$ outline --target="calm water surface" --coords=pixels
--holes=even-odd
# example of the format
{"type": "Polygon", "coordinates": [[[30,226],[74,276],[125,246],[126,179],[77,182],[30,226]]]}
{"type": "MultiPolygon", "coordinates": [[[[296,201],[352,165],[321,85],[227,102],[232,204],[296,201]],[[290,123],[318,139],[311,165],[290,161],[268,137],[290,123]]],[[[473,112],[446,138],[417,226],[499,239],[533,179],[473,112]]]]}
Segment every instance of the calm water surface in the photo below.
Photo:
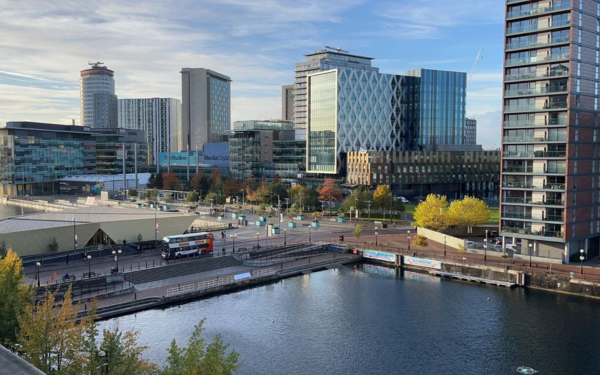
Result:
{"type": "Polygon", "coordinates": [[[385,268],[363,265],[356,268],[342,268],[289,279],[273,284],[160,310],[152,310],[101,322],[101,327],[118,325],[122,329],[136,329],[140,331],[140,341],[150,346],[145,355],[160,364],[164,363],[170,342],[174,337],[180,345],[186,344],[196,323],[203,317],[207,318],[205,325],[208,339],[218,332],[240,353],[241,368],[238,374],[515,374],[517,366],[526,365],[538,370],[540,374],[600,374],[600,320],[597,320],[600,302],[538,291],[500,288],[439,279],[424,275],[407,272],[398,277],[388,276],[385,268]]]}
{"type": "Polygon", "coordinates": [[[15,216],[26,215],[28,214],[44,212],[43,210],[27,207],[23,207],[15,205],[4,204],[0,204],[0,220],[15,216]]]}

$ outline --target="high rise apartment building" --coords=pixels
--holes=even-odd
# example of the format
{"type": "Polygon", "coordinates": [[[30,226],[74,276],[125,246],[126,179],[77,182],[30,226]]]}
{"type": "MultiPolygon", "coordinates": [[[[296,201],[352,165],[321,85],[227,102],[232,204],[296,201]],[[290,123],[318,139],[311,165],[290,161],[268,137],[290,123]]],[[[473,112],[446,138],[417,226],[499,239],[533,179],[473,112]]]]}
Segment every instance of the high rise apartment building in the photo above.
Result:
{"type": "Polygon", "coordinates": [[[179,148],[178,140],[180,139],[179,133],[181,132],[181,102],[179,99],[167,98],[149,98],[145,99],[118,99],[118,120],[119,128],[139,130],[143,130],[147,138],[146,142],[149,148],[148,163],[156,166],[158,170],[159,166],[159,157],[160,153],[168,153],[179,148]]]}
{"type": "Polygon", "coordinates": [[[294,105],[294,110],[295,124],[296,128],[307,128],[307,75],[342,67],[352,70],[378,72],[379,69],[370,65],[373,58],[350,54],[338,48],[334,49],[329,49],[320,50],[310,54],[305,55],[307,59],[303,62],[297,63],[295,68],[294,105]]]}
{"type": "Polygon", "coordinates": [[[600,230],[600,149],[597,142],[600,130],[600,116],[598,112],[600,56],[600,3],[596,0],[568,0],[541,1],[507,0],[506,12],[502,144],[501,231],[503,236],[514,238],[515,243],[521,243],[520,252],[525,256],[549,258],[559,261],[579,260],[580,249],[584,250],[587,258],[598,254],[600,230]]]}
{"type": "Polygon", "coordinates": [[[231,129],[231,94],[230,85],[231,79],[227,76],[208,69],[198,68],[183,68],[180,72],[182,76],[182,125],[178,143],[179,151],[201,149],[205,143],[227,142],[227,137],[231,129]]]}
{"type": "Polygon", "coordinates": [[[282,86],[282,112],[281,119],[284,121],[294,121],[294,100],[295,96],[294,91],[294,85],[292,84],[290,85],[286,85],[282,86]]]}
{"type": "Polygon", "coordinates": [[[93,128],[117,128],[118,120],[117,96],[115,94],[115,89],[114,72],[106,67],[101,65],[101,61],[96,63],[90,63],[91,68],[81,71],[80,76],[80,116],[81,126],[87,126],[93,128]]]}

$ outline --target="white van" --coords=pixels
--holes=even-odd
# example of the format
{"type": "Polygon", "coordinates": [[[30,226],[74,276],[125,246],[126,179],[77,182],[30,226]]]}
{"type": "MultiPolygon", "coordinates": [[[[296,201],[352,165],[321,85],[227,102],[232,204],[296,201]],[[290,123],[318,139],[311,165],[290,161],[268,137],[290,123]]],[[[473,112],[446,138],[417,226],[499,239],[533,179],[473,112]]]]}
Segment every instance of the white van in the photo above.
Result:
{"type": "Polygon", "coordinates": [[[409,200],[404,197],[400,196],[401,197],[396,197],[393,199],[397,200],[400,200],[401,202],[407,204],[405,203],[409,203],[409,200]]]}

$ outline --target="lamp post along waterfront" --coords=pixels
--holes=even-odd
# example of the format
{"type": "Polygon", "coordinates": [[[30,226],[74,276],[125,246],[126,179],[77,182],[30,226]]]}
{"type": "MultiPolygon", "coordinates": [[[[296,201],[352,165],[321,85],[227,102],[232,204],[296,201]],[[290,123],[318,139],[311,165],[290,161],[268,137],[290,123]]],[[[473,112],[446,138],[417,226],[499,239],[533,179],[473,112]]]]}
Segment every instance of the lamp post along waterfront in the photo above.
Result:
{"type": "Polygon", "coordinates": [[[284,229],[284,246],[287,246],[287,229],[284,229]]]}
{"type": "Polygon", "coordinates": [[[531,269],[532,265],[532,258],[533,244],[529,243],[528,245],[529,251],[529,266],[531,269]]]}
{"type": "Polygon", "coordinates": [[[485,236],[484,253],[484,262],[488,261],[487,260],[487,256],[488,238],[488,230],[485,230],[485,236]]]}
{"type": "Polygon", "coordinates": [[[376,240],[375,244],[377,247],[378,243],[378,231],[377,233],[378,227],[373,228],[375,229],[375,234],[374,232],[376,240]]]}
{"type": "Polygon", "coordinates": [[[580,274],[583,275],[583,261],[585,258],[584,253],[585,253],[584,249],[580,249],[580,259],[581,263],[580,274]]]}
{"type": "Polygon", "coordinates": [[[88,263],[88,279],[91,279],[91,261],[92,257],[91,255],[87,255],[88,263]]]}
{"type": "Polygon", "coordinates": [[[118,257],[122,252],[122,250],[120,249],[116,251],[114,250],[113,249],[112,253],[116,262],[116,270],[118,273],[119,267],[118,261],[118,257]]]}
{"type": "Polygon", "coordinates": [[[410,242],[411,238],[410,234],[410,230],[408,230],[407,233],[407,243],[408,251],[410,251],[410,242]]]}
{"type": "Polygon", "coordinates": [[[255,233],[257,234],[257,250],[261,249],[260,248],[259,242],[260,240],[260,234],[259,232],[255,233]]]}
{"type": "Polygon", "coordinates": [[[37,286],[39,289],[40,285],[40,280],[39,271],[41,264],[40,262],[36,262],[36,274],[37,286]]]}
{"type": "Polygon", "coordinates": [[[444,235],[444,259],[446,256],[446,243],[447,235],[444,235]]]}

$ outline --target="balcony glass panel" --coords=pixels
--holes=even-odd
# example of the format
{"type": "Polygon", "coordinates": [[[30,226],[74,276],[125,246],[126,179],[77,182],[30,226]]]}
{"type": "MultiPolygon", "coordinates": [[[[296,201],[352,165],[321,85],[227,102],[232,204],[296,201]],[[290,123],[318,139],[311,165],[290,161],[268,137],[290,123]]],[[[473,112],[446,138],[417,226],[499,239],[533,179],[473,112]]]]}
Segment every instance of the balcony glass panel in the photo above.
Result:
{"type": "Polygon", "coordinates": [[[543,30],[551,28],[555,28],[569,25],[571,20],[565,20],[563,21],[556,22],[551,25],[549,24],[522,25],[520,26],[513,26],[507,29],[506,34],[508,35],[517,33],[530,31],[543,30]]]}
{"type": "Polygon", "coordinates": [[[538,63],[552,61],[563,60],[567,60],[571,57],[569,53],[562,53],[546,56],[540,56],[524,57],[512,59],[506,59],[505,66],[510,66],[526,64],[533,63],[538,63]]]}
{"type": "Polygon", "coordinates": [[[545,94],[554,93],[567,92],[567,85],[561,85],[559,86],[542,87],[539,89],[529,89],[509,90],[505,90],[504,95],[505,97],[514,96],[537,95],[541,95],[545,94]]]}
{"type": "Polygon", "coordinates": [[[539,111],[555,109],[563,109],[567,108],[567,102],[558,102],[560,103],[538,104],[512,105],[508,105],[504,107],[504,112],[518,112],[535,111],[539,111]]]}
{"type": "Polygon", "coordinates": [[[508,120],[504,121],[504,127],[526,127],[530,126],[535,127],[543,127],[551,125],[567,125],[568,122],[566,118],[559,118],[557,119],[549,119],[547,124],[543,122],[538,121],[520,120],[514,120],[512,121],[508,120]]]}
{"type": "MultiPolygon", "coordinates": [[[[507,13],[507,19],[523,16],[530,15],[542,14],[546,13],[570,8],[570,2],[564,2],[566,3],[550,6],[537,8],[537,9],[524,10],[512,11],[507,13]]],[[[508,3],[512,3],[521,0],[509,0],[508,3]]]]}
{"type": "Polygon", "coordinates": [[[567,76],[569,72],[566,70],[556,70],[554,71],[550,71],[549,73],[545,72],[528,73],[514,74],[509,74],[505,75],[505,81],[517,80],[530,79],[550,77],[561,76],[567,76]]]}
{"type": "Polygon", "coordinates": [[[559,37],[561,38],[556,38],[549,41],[537,42],[527,42],[529,41],[522,42],[508,43],[506,46],[506,50],[511,50],[523,48],[531,48],[542,47],[557,44],[569,42],[569,37],[559,37]]]}

